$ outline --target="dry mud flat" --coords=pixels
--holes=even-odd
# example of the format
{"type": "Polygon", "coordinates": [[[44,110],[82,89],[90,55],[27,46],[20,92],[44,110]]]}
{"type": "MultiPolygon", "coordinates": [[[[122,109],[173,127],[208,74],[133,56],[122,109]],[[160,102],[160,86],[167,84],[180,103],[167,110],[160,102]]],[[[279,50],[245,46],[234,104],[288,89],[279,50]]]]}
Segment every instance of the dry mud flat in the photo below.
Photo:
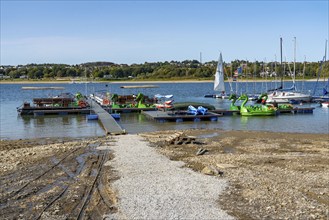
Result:
{"type": "Polygon", "coordinates": [[[185,161],[186,165],[197,172],[213,173],[229,180],[229,187],[218,201],[220,206],[230,214],[240,219],[329,219],[329,134],[300,134],[240,131],[200,130],[188,130],[183,134],[196,137],[196,143],[186,144],[169,144],[165,140],[175,132],[156,132],[143,135],[157,148],[159,152],[166,155],[173,160],[185,161]],[[205,152],[197,157],[196,152],[205,152]]]}
{"type": "Polygon", "coordinates": [[[113,141],[109,138],[97,138],[99,139],[79,140],[59,140],[51,139],[8,141],[0,141],[0,215],[2,219],[101,219],[104,212],[107,213],[115,212],[115,197],[108,184],[111,180],[110,169],[105,164],[112,156],[109,149],[113,141]]]}
{"type": "MultiPolygon", "coordinates": [[[[210,130],[185,130],[184,135],[196,137],[196,141],[192,143],[177,142],[172,144],[165,141],[176,131],[165,131],[142,134],[158,152],[165,155],[171,159],[185,162],[185,166],[190,168],[196,172],[208,172],[216,169],[219,178],[226,178],[229,182],[229,186],[223,195],[219,195],[218,205],[232,215],[240,219],[328,219],[329,201],[329,135],[232,131],[210,130]],[[196,155],[197,152],[204,152],[200,155],[196,155]]],[[[4,219],[102,219],[104,214],[117,213],[117,195],[111,187],[112,182],[119,178],[107,162],[116,156],[111,146],[116,145],[116,141],[111,137],[103,137],[85,140],[58,140],[52,139],[5,141],[0,141],[0,216],[4,219]]]]}

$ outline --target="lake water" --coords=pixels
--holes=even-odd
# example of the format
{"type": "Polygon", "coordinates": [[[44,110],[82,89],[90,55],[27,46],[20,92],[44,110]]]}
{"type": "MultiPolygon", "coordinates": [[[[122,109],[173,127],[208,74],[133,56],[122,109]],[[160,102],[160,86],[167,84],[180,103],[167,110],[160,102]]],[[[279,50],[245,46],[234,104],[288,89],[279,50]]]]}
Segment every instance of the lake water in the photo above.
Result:
{"type": "MultiPolygon", "coordinates": [[[[204,94],[213,94],[213,83],[208,82],[204,83],[150,83],[159,86],[158,88],[132,89],[123,89],[119,86],[126,85],[137,85],[129,83],[107,83],[71,84],[0,84],[0,139],[24,139],[46,137],[84,137],[103,136],[104,132],[98,121],[87,121],[85,115],[47,116],[19,116],[16,110],[24,101],[30,101],[34,98],[41,97],[51,97],[63,92],[90,94],[100,90],[104,90],[122,95],[135,94],[141,91],[144,95],[153,96],[156,94],[173,94],[175,102],[188,101],[200,102],[212,104],[217,108],[229,108],[230,102],[227,100],[208,98],[204,98],[204,94]],[[62,91],[50,90],[21,90],[22,86],[37,86],[48,87],[53,86],[66,88],[62,91]]],[[[121,114],[121,118],[119,124],[129,133],[138,133],[146,131],[166,130],[173,129],[206,128],[214,128],[228,130],[250,130],[305,133],[320,133],[329,134],[329,108],[323,108],[314,102],[313,104],[304,104],[305,107],[315,107],[313,114],[282,114],[272,117],[254,117],[228,116],[220,117],[217,122],[204,121],[198,122],[175,122],[161,123],[149,120],[140,114],[134,113],[121,114]]],[[[251,93],[258,93],[277,86],[275,82],[269,83],[260,82],[254,83],[238,83],[237,90],[239,94],[244,92],[251,93]]],[[[299,81],[298,87],[313,91],[315,82],[306,82],[303,84],[299,81]]],[[[319,94],[322,88],[321,81],[316,92],[319,94]]],[[[236,84],[232,84],[233,90],[236,91],[236,84]]],[[[230,85],[226,83],[227,90],[230,91],[230,85]]],[[[291,86],[288,81],[284,87],[291,86]]],[[[138,83],[141,85],[146,83],[138,83]]]]}

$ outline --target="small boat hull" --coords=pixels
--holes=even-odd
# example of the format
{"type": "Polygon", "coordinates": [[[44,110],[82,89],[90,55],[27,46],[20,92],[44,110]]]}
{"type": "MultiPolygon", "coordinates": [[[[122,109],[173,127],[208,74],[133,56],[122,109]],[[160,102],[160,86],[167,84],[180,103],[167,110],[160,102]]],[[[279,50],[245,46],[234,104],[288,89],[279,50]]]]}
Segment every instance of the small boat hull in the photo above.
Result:
{"type": "Polygon", "coordinates": [[[321,106],[325,108],[328,108],[329,106],[329,102],[324,102],[320,104],[322,105],[321,106]]]}
{"type": "Polygon", "coordinates": [[[111,116],[115,119],[119,120],[121,118],[121,114],[119,113],[111,113],[111,116]]]}
{"type": "Polygon", "coordinates": [[[277,111],[276,109],[260,110],[262,109],[258,110],[248,110],[248,109],[243,107],[242,109],[241,107],[240,114],[243,116],[272,116],[276,115],[277,111]]]}
{"type": "Polygon", "coordinates": [[[98,120],[98,115],[96,114],[88,114],[87,117],[88,120],[98,120]]]}
{"type": "Polygon", "coordinates": [[[270,103],[274,103],[274,102],[278,103],[282,103],[299,102],[310,102],[312,98],[311,95],[298,92],[290,92],[276,91],[269,95],[268,94],[268,98],[267,102],[270,103]]]}
{"type": "Polygon", "coordinates": [[[276,114],[275,110],[274,112],[241,112],[240,110],[240,115],[245,116],[272,116],[276,115],[276,114]]]}

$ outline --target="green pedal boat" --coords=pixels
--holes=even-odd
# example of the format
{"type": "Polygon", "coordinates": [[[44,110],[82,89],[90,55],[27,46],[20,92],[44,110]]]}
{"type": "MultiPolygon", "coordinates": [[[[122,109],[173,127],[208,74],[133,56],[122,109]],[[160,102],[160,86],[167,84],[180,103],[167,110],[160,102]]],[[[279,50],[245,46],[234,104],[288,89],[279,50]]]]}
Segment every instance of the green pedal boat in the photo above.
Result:
{"type": "Polygon", "coordinates": [[[277,108],[270,104],[265,105],[256,105],[252,106],[250,105],[246,106],[246,104],[248,101],[248,96],[244,94],[237,99],[239,100],[243,100],[243,101],[240,107],[240,114],[243,116],[271,116],[276,115],[277,111],[277,108]]]}

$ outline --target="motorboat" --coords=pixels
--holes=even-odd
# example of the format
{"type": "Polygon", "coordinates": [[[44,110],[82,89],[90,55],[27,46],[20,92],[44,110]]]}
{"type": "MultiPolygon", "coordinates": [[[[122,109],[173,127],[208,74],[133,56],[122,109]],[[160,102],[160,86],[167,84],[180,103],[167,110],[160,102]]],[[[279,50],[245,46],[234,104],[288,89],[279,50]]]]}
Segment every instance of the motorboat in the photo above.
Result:
{"type": "Polygon", "coordinates": [[[278,103],[282,103],[301,102],[310,102],[312,98],[313,97],[309,94],[299,92],[291,91],[275,91],[269,94],[268,93],[268,97],[266,101],[268,103],[274,103],[274,102],[278,103]]]}

